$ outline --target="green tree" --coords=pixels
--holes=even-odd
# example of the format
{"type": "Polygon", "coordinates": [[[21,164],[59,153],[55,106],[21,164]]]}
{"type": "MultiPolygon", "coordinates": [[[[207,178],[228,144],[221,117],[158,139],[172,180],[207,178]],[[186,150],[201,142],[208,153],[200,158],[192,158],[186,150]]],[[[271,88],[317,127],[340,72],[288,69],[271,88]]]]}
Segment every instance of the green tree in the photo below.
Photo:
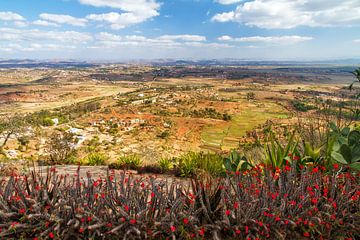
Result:
{"type": "Polygon", "coordinates": [[[2,139],[2,142],[0,146],[0,153],[2,152],[3,148],[7,143],[10,138],[13,137],[19,138],[23,133],[25,128],[25,122],[23,116],[19,115],[16,115],[12,117],[6,117],[0,118],[0,139],[2,139]]]}

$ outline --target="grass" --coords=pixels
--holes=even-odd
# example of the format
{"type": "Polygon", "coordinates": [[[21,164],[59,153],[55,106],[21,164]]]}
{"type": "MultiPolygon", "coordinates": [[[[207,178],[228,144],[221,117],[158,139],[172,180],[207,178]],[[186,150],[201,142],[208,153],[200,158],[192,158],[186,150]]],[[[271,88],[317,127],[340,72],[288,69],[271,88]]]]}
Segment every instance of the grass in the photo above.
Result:
{"type": "Polygon", "coordinates": [[[221,155],[213,153],[204,153],[202,152],[198,153],[192,152],[183,155],[177,158],[177,164],[180,171],[180,175],[183,177],[191,177],[197,174],[205,173],[214,176],[221,176],[224,172],[223,163],[224,159],[221,155]]]}
{"type": "Polygon", "coordinates": [[[95,153],[97,152],[89,154],[87,157],[86,156],[83,160],[83,162],[85,165],[96,166],[101,165],[105,165],[108,159],[108,157],[100,153],[95,153]]]}
{"type": "Polygon", "coordinates": [[[229,150],[238,147],[238,140],[246,134],[246,132],[251,130],[255,127],[266,122],[267,120],[276,119],[283,119],[288,118],[287,113],[278,105],[274,103],[266,102],[262,105],[258,106],[254,106],[253,104],[246,106],[246,109],[240,113],[232,116],[232,120],[228,123],[226,127],[218,125],[219,126],[210,126],[205,128],[201,134],[201,139],[205,145],[215,146],[222,150],[229,150]]]}

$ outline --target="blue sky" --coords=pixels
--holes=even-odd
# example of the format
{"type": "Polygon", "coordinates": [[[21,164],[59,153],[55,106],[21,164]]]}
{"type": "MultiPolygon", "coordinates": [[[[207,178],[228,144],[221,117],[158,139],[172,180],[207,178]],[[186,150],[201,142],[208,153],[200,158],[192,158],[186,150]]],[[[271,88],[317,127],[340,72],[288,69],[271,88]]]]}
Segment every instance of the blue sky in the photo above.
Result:
{"type": "Polygon", "coordinates": [[[354,0],[1,0],[0,5],[0,58],[68,59],[91,60],[117,60],[166,58],[187,59],[224,59],[222,58],[289,60],[314,60],[348,58],[360,58],[360,0],[354,0]]]}

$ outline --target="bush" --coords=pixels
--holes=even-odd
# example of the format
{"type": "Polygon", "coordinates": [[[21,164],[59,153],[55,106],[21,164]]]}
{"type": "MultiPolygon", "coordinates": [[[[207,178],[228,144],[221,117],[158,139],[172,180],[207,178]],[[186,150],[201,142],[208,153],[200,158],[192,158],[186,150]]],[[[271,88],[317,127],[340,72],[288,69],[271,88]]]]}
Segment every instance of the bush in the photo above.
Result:
{"type": "Polygon", "coordinates": [[[83,163],[87,165],[94,166],[101,165],[105,165],[108,159],[108,157],[100,153],[95,152],[90,154],[85,158],[83,159],[83,163]]]}
{"type": "Polygon", "coordinates": [[[122,169],[129,169],[136,170],[141,166],[142,162],[141,158],[137,155],[135,154],[131,154],[133,155],[128,155],[119,157],[118,162],[118,163],[122,169]]]}
{"type": "Polygon", "coordinates": [[[172,169],[173,169],[174,161],[172,158],[163,158],[158,161],[159,166],[161,169],[163,173],[167,173],[168,172],[172,169]]]}
{"type": "Polygon", "coordinates": [[[288,239],[357,239],[360,234],[360,183],[358,175],[349,174],[338,174],[335,170],[327,176],[318,167],[306,167],[299,173],[292,167],[288,169],[280,169],[278,173],[273,175],[271,171],[258,167],[252,171],[232,175],[217,181],[208,181],[204,180],[192,181],[190,189],[174,182],[170,184],[162,180],[151,178],[136,178],[126,173],[115,176],[111,171],[106,178],[94,179],[90,177],[85,179],[76,176],[71,179],[57,176],[55,169],[49,169],[47,177],[34,172],[24,177],[11,176],[0,181],[0,199],[1,239],[123,239],[288,239]]]}
{"type": "Polygon", "coordinates": [[[48,141],[47,140],[46,150],[49,156],[49,162],[52,164],[63,164],[67,163],[67,160],[74,156],[76,152],[74,148],[74,143],[75,145],[76,141],[73,134],[68,132],[62,133],[58,133],[54,132],[50,137],[48,141]]]}
{"type": "Polygon", "coordinates": [[[297,100],[294,100],[291,102],[296,111],[306,112],[310,110],[316,109],[316,107],[309,105],[297,100]]]}
{"type": "Polygon", "coordinates": [[[210,175],[215,176],[219,176],[224,173],[223,162],[223,157],[217,154],[204,153],[202,152],[198,153],[192,152],[183,155],[177,158],[177,165],[180,171],[180,175],[183,177],[191,177],[200,172],[204,172],[210,175]]]}

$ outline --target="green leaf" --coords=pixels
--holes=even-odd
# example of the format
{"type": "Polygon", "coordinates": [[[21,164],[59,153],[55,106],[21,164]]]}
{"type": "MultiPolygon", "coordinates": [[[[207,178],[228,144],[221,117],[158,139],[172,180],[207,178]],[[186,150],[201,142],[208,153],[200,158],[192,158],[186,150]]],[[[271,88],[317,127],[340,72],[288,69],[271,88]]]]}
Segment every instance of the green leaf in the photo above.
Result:
{"type": "Polygon", "coordinates": [[[358,171],[360,171],[360,162],[356,162],[351,164],[350,163],[350,168],[354,169],[358,171]]]}
{"type": "Polygon", "coordinates": [[[356,130],[353,130],[355,131],[351,131],[349,134],[348,139],[348,144],[351,146],[355,145],[359,145],[360,143],[360,132],[356,130]]]}
{"type": "Polygon", "coordinates": [[[344,136],[348,136],[350,132],[350,128],[348,127],[346,127],[341,130],[341,134],[344,136]]]}
{"type": "Polygon", "coordinates": [[[344,159],[349,163],[351,163],[352,157],[352,153],[350,147],[347,145],[343,144],[342,146],[341,144],[340,151],[340,152],[344,159]]]}
{"type": "Polygon", "coordinates": [[[334,152],[331,153],[331,157],[336,161],[343,164],[348,164],[348,163],[340,153],[334,151],[334,152]]]}

